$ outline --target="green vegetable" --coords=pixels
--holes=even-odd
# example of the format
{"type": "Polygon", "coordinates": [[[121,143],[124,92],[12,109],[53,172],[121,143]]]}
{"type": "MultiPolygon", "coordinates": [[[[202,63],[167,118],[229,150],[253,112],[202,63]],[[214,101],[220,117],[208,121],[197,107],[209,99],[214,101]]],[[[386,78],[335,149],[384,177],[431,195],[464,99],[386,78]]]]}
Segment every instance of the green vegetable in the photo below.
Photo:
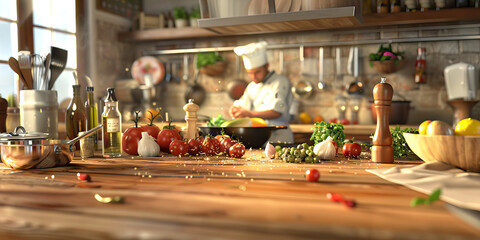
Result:
{"type": "Polygon", "coordinates": [[[334,141],[338,144],[339,147],[343,146],[343,142],[345,139],[345,133],[343,132],[344,128],[342,124],[332,123],[327,123],[323,121],[321,122],[316,122],[315,125],[314,130],[311,136],[310,140],[314,141],[315,144],[319,143],[327,139],[328,136],[332,137],[334,141]]]}
{"type": "Polygon", "coordinates": [[[226,121],[220,113],[217,117],[212,118],[211,117],[207,123],[207,126],[212,127],[220,127],[225,121],[226,123],[226,121]]]}
{"type": "Polygon", "coordinates": [[[208,52],[204,53],[197,53],[197,64],[196,62],[197,68],[201,68],[207,65],[212,65],[219,61],[222,61],[223,59],[218,53],[214,52],[208,52]]]}
{"type": "Polygon", "coordinates": [[[371,53],[369,56],[370,62],[370,66],[373,67],[373,63],[370,61],[382,61],[389,60],[393,57],[392,56],[384,54],[388,52],[396,56],[396,58],[394,58],[394,64],[398,64],[398,61],[403,59],[403,53],[401,52],[394,52],[392,49],[392,47],[390,43],[387,48],[382,45],[381,44],[377,52],[378,53],[371,53]]]}
{"type": "Polygon", "coordinates": [[[175,19],[187,19],[188,17],[187,13],[184,7],[183,6],[181,7],[175,7],[173,10],[173,15],[175,19]]]}
{"type": "Polygon", "coordinates": [[[427,199],[422,198],[418,198],[418,197],[411,200],[410,204],[413,207],[415,207],[422,204],[427,205],[429,205],[433,203],[434,202],[439,200],[441,195],[441,188],[437,188],[439,189],[434,190],[428,197],[427,199]]]}
{"type": "Polygon", "coordinates": [[[201,16],[200,7],[198,6],[194,7],[193,6],[192,11],[190,15],[190,18],[201,18],[201,16]]]}
{"type": "Polygon", "coordinates": [[[407,144],[405,139],[404,138],[403,133],[418,133],[418,131],[412,128],[408,128],[402,129],[398,126],[397,126],[391,131],[392,141],[393,139],[392,145],[394,149],[394,158],[405,158],[412,154],[414,154],[413,153],[407,144]]]}

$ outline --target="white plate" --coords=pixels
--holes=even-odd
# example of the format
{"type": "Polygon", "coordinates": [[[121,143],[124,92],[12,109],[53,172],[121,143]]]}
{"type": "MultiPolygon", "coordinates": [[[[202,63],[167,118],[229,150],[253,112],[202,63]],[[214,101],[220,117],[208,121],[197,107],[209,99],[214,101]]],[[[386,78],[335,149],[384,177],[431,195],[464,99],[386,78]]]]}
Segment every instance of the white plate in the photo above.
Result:
{"type": "MultiPolygon", "coordinates": [[[[152,78],[151,84],[156,84],[160,83],[163,79],[165,74],[165,69],[163,64],[154,57],[150,56],[145,56],[136,60],[133,64],[131,70],[132,77],[136,80],[139,84],[144,85],[146,84],[145,79],[145,75],[150,74],[152,78]]],[[[148,82],[147,85],[151,85],[148,82]]]]}

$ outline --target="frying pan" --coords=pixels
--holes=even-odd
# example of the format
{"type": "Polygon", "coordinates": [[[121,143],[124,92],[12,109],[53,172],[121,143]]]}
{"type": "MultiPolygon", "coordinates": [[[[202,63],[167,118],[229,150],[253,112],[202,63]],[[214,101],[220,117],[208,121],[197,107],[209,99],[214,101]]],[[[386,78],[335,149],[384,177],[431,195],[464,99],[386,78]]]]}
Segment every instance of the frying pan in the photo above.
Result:
{"type": "Polygon", "coordinates": [[[236,72],[237,78],[231,81],[227,84],[227,91],[230,97],[234,100],[238,100],[243,94],[248,84],[243,78],[239,77],[240,69],[240,65],[239,56],[236,56],[236,72]]]}
{"type": "Polygon", "coordinates": [[[213,127],[201,126],[200,129],[203,135],[210,135],[214,136],[222,134],[222,129],[226,135],[230,135],[233,139],[237,139],[244,144],[246,148],[261,148],[267,142],[271,135],[274,130],[281,129],[287,129],[287,126],[276,126],[254,127],[213,127]]]}
{"type": "MultiPolygon", "coordinates": [[[[200,106],[204,101],[206,97],[206,92],[204,88],[197,82],[199,74],[199,70],[197,69],[196,68],[196,64],[194,64],[195,68],[195,74],[193,82],[187,89],[185,95],[185,102],[188,103],[189,99],[193,99],[194,103],[200,106]]],[[[196,62],[196,61],[197,60],[193,61],[196,62]]]]}
{"type": "Polygon", "coordinates": [[[81,139],[89,136],[103,127],[102,123],[96,127],[89,130],[83,135],[77,137],[71,140],[51,140],[47,138],[47,135],[40,133],[27,134],[24,128],[20,126],[15,129],[14,133],[8,134],[3,134],[0,138],[1,160],[9,167],[13,169],[47,168],[66,165],[72,161],[75,148],[74,144],[81,139]],[[20,133],[17,131],[23,131],[20,133]]]}

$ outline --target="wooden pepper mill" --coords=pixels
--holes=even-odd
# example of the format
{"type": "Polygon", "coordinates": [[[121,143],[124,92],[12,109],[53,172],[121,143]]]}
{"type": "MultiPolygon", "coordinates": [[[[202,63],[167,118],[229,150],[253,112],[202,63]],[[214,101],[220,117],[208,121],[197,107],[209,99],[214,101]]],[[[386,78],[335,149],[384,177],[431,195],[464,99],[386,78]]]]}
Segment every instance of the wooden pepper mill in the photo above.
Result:
{"type": "Polygon", "coordinates": [[[186,113],[185,119],[186,121],[186,138],[189,139],[195,139],[198,135],[196,124],[198,118],[196,112],[198,111],[199,107],[197,104],[193,103],[193,99],[189,99],[188,103],[187,103],[183,108],[186,113]]]}
{"type": "Polygon", "coordinates": [[[372,155],[372,161],[380,163],[393,163],[394,157],[394,150],[392,146],[392,139],[389,127],[389,115],[391,108],[392,99],[393,93],[393,89],[391,85],[386,82],[386,78],[382,76],[381,82],[374,87],[373,91],[374,103],[374,107],[377,114],[377,124],[376,129],[373,140],[372,155]]]}

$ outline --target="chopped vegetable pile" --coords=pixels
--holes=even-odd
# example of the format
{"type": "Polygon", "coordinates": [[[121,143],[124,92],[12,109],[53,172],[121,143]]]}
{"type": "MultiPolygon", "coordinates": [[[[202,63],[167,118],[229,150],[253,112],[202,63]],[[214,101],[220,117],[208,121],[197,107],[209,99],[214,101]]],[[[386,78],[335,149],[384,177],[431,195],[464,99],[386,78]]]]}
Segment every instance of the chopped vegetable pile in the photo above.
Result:
{"type": "Polygon", "coordinates": [[[412,128],[406,128],[402,129],[398,126],[396,126],[391,132],[393,143],[392,141],[392,145],[394,149],[394,158],[405,158],[409,156],[410,155],[414,154],[407,144],[405,139],[404,138],[403,133],[418,133],[418,131],[412,128]]]}
{"type": "Polygon", "coordinates": [[[319,143],[327,139],[329,135],[331,137],[332,137],[334,141],[339,145],[337,146],[343,146],[343,143],[345,139],[344,127],[342,124],[332,123],[327,123],[323,121],[315,123],[314,131],[313,132],[311,136],[310,140],[314,141],[315,144],[319,143]]]}

